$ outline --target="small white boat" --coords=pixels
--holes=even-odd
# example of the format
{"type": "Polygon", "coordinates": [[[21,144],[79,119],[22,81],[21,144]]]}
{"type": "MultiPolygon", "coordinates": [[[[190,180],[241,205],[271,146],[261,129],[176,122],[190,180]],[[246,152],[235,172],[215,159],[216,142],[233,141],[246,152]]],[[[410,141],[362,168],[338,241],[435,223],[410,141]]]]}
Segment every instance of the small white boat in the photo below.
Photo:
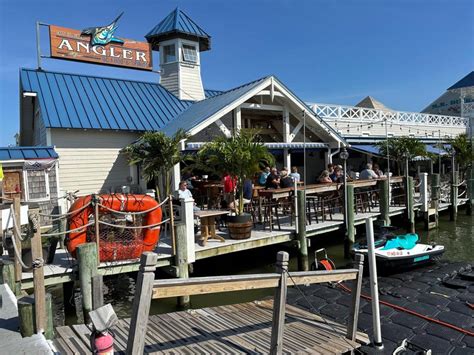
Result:
{"type": "MultiPolygon", "coordinates": [[[[383,229],[381,234],[375,239],[375,254],[378,267],[382,269],[392,269],[407,268],[426,264],[440,259],[445,250],[444,246],[433,244],[426,244],[418,243],[418,234],[394,235],[387,231],[390,229],[383,229]]],[[[356,243],[353,248],[353,253],[360,253],[367,255],[368,251],[366,243],[356,243]]]]}

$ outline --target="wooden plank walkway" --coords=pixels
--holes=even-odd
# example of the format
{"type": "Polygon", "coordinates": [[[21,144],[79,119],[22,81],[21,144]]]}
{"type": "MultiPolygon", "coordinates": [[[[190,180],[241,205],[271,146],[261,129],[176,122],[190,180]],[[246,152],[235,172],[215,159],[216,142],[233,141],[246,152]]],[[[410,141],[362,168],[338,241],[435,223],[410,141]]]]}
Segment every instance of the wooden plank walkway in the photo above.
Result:
{"type": "MultiPolygon", "coordinates": [[[[273,299],[255,302],[222,306],[150,316],[146,338],[145,353],[150,354],[265,354],[269,353],[273,299]]],[[[283,353],[338,354],[353,350],[369,343],[368,336],[360,331],[357,335],[357,343],[345,338],[346,326],[344,326],[293,306],[287,305],[283,347],[283,353]]],[[[90,349],[88,338],[89,330],[83,325],[57,327],[58,338],[54,341],[61,354],[87,354],[90,349]]],[[[115,329],[115,352],[125,352],[130,320],[120,320],[115,329]]]]}

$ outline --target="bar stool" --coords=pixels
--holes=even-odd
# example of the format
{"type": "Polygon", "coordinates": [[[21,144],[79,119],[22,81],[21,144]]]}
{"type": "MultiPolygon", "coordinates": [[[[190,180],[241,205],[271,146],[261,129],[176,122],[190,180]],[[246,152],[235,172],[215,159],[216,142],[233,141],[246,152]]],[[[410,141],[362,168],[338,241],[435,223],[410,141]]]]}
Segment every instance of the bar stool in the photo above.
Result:
{"type": "Polygon", "coordinates": [[[314,212],[314,216],[316,223],[319,223],[318,216],[318,205],[319,201],[318,200],[318,196],[314,196],[309,195],[311,196],[306,196],[306,209],[307,223],[311,225],[312,216],[312,209],[314,212]]]}
{"type": "Polygon", "coordinates": [[[274,200],[264,199],[261,204],[263,212],[263,229],[265,229],[265,226],[268,224],[271,233],[272,231],[274,223],[275,225],[275,219],[278,226],[278,229],[281,230],[280,219],[279,220],[278,208],[279,206],[278,201],[274,200]]]}

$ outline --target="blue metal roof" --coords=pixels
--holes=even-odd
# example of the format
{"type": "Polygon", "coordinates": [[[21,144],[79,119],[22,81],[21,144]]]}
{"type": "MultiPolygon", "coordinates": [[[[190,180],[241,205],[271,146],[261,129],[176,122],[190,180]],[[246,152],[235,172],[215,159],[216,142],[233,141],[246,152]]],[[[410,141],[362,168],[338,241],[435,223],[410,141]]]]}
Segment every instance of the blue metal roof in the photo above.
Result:
{"type": "Polygon", "coordinates": [[[203,51],[210,49],[210,36],[186,14],[178,8],[176,8],[151,30],[145,37],[151,43],[155,46],[158,46],[158,42],[170,38],[175,37],[179,34],[183,34],[187,36],[196,37],[200,43],[200,50],[203,51]]]}
{"type": "MultiPolygon", "coordinates": [[[[426,151],[429,153],[440,155],[447,155],[448,153],[447,151],[441,148],[437,147],[434,145],[428,145],[427,143],[426,147],[426,151]]],[[[450,147],[450,145],[445,145],[446,148],[450,147]]]]}
{"type": "Polygon", "coordinates": [[[453,85],[446,90],[451,90],[461,88],[474,86],[474,71],[472,71],[464,77],[453,85]]]}
{"type": "Polygon", "coordinates": [[[0,147],[0,161],[16,160],[39,159],[54,159],[58,158],[58,154],[55,152],[54,147],[46,146],[26,146],[24,147],[0,147]]]}
{"type": "Polygon", "coordinates": [[[47,128],[111,129],[137,131],[156,130],[160,129],[175,117],[187,109],[193,102],[180,100],[157,83],[152,83],[74,74],[51,72],[40,70],[21,69],[20,74],[22,91],[37,92],[42,118],[47,128]]]}
{"type": "Polygon", "coordinates": [[[204,93],[206,98],[209,98],[223,93],[224,91],[219,90],[205,89],[204,88],[204,93]]]}
{"type": "Polygon", "coordinates": [[[192,129],[205,120],[256,87],[269,77],[265,77],[243,85],[233,89],[211,97],[195,103],[185,111],[167,124],[162,130],[168,135],[172,135],[180,128],[192,129]]]}

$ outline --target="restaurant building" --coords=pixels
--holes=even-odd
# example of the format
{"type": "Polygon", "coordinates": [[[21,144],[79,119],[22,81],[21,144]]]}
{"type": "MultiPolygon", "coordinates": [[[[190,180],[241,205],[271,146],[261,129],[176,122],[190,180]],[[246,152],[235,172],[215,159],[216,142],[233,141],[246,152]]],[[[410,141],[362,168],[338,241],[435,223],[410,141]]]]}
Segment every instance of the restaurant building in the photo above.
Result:
{"type": "MultiPolygon", "coordinates": [[[[58,172],[61,190],[65,192],[79,189],[81,194],[118,191],[124,184],[142,190],[146,185],[137,166],[129,166],[122,151],[124,147],[135,141],[146,131],[162,131],[171,136],[180,128],[184,128],[191,136],[183,146],[183,150],[195,150],[218,135],[230,136],[233,131],[243,128],[258,128],[265,143],[276,154],[279,167],[296,165],[303,169],[303,151],[306,152],[307,179],[311,182],[346,142],[340,135],[312,111],[304,102],[275,76],[266,76],[225,91],[207,90],[201,80],[201,53],[211,49],[211,37],[178,7],[168,15],[145,36],[151,50],[160,52],[160,83],[109,78],[80,74],[55,72],[42,69],[20,69],[20,145],[43,146],[54,146],[59,158],[58,172]]],[[[91,47],[71,43],[65,44],[59,40],[51,45],[57,45],[58,57],[67,56],[70,49],[91,52],[91,47]]],[[[104,62],[109,60],[110,50],[95,49],[104,62]]],[[[122,60],[137,57],[122,49],[122,60]]],[[[59,36],[68,29],[57,28],[59,36]]],[[[132,59],[123,65],[134,65],[132,59]]],[[[134,42],[137,48],[142,44],[134,42]]]]}

